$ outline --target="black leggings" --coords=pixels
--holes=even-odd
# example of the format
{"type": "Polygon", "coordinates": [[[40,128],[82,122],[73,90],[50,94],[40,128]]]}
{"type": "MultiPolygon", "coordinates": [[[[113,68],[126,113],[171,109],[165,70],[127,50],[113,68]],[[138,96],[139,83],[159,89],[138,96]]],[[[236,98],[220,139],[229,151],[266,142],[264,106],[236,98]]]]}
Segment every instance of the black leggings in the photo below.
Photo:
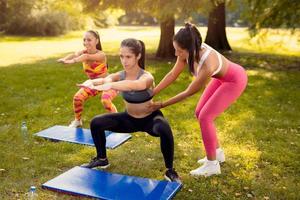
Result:
{"type": "Polygon", "coordinates": [[[131,116],[127,112],[115,113],[109,113],[97,116],[92,119],[90,126],[92,135],[94,143],[96,147],[97,153],[97,158],[106,158],[106,143],[105,130],[116,132],[130,133],[139,131],[146,132],[152,136],[156,137],[160,137],[160,141],[161,151],[163,155],[165,163],[166,168],[173,168],[174,144],[173,135],[169,124],[165,118],[160,110],[158,110],[143,118],[135,118],[131,116]]]}

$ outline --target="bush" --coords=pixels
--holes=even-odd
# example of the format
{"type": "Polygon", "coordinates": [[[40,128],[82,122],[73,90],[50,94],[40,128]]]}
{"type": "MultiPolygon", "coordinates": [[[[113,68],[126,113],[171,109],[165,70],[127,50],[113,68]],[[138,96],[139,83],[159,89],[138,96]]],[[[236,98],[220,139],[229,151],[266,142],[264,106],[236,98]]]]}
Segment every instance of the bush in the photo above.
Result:
{"type": "Polygon", "coordinates": [[[78,17],[70,17],[67,13],[58,11],[42,11],[36,13],[33,15],[26,17],[14,16],[16,17],[11,18],[10,22],[7,24],[5,32],[9,34],[28,35],[50,36],[54,36],[58,35],[63,34],[70,30],[74,30],[84,28],[84,21],[78,17]]]}

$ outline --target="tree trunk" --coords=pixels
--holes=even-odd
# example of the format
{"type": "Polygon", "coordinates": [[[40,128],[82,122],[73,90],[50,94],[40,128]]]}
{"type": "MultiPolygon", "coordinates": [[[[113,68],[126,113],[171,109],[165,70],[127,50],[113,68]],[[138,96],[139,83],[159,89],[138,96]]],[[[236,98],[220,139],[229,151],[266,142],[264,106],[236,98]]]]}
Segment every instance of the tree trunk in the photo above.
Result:
{"type": "Polygon", "coordinates": [[[209,14],[208,27],[205,43],[209,45],[215,49],[221,51],[230,51],[231,49],[227,39],[225,26],[226,28],[225,19],[225,2],[221,3],[220,3],[216,6],[213,9],[209,14]]]}
{"type": "Polygon", "coordinates": [[[160,29],[161,31],[159,45],[158,49],[156,53],[156,57],[163,58],[174,58],[175,56],[175,51],[173,45],[173,40],[175,25],[175,20],[173,15],[168,17],[167,17],[163,19],[160,23],[160,29]]]}
{"type": "Polygon", "coordinates": [[[6,25],[7,13],[7,0],[0,0],[0,30],[1,32],[4,28],[5,23],[6,25]]]}

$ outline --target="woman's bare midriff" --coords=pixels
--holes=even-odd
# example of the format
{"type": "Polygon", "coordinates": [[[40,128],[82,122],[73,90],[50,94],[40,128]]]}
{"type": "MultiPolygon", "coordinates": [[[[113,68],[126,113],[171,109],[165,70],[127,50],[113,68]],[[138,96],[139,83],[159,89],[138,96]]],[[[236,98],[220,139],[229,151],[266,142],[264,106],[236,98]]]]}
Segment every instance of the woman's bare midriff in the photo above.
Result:
{"type": "Polygon", "coordinates": [[[149,109],[148,107],[152,102],[152,100],[149,100],[149,101],[142,103],[129,103],[125,101],[126,109],[127,113],[131,116],[135,118],[143,118],[151,114],[152,112],[150,111],[149,113],[149,109]]]}

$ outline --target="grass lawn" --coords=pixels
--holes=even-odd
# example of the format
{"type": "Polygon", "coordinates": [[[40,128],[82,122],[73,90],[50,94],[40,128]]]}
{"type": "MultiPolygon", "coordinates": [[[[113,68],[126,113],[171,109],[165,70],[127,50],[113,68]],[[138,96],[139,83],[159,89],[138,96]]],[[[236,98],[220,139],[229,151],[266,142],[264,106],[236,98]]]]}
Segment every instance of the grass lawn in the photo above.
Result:
{"type": "MultiPolygon", "coordinates": [[[[173,130],[175,141],[175,154],[174,165],[182,178],[184,185],[180,192],[176,194],[176,199],[297,199],[300,186],[300,158],[299,154],[300,140],[300,57],[299,32],[289,38],[284,30],[272,30],[262,39],[249,39],[244,29],[230,28],[227,32],[230,43],[235,51],[226,55],[232,60],[246,67],[249,78],[249,83],[245,92],[238,101],[216,120],[219,140],[226,153],[227,161],[222,167],[222,175],[206,178],[194,178],[189,175],[189,171],[199,166],[196,162],[204,153],[198,124],[193,115],[195,106],[201,94],[196,95],[183,102],[163,109],[164,114],[169,121],[173,130]]],[[[81,48],[81,36],[83,32],[73,32],[67,35],[53,38],[0,36],[0,145],[0,199],[26,199],[25,194],[31,185],[37,186],[39,199],[85,199],[56,193],[41,189],[41,184],[72,168],[85,162],[95,155],[95,148],[62,142],[56,143],[30,136],[29,144],[24,144],[20,131],[21,122],[26,121],[31,135],[36,132],[57,124],[66,125],[73,119],[72,106],[72,98],[77,89],[75,85],[86,79],[80,64],[65,67],[55,62],[57,58],[67,53],[81,48]]],[[[164,166],[158,138],[154,138],[144,133],[133,133],[133,138],[115,150],[107,150],[111,165],[108,171],[118,173],[163,180],[164,166]]],[[[107,53],[111,72],[120,70],[121,66],[117,55],[120,41],[127,37],[134,37],[145,40],[148,52],[153,53],[158,43],[159,30],[155,27],[119,27],[117,28],[100,30],[104,49],[107,53]]],[[[153,73],[157,84],[174,64],[173,60],[156,60],[150,55],[147,61],[147,70],[153,73]]],[[[192,77],[186,72],[179,77],[176,83],[158,95],[155,99],[165,99],[184,89],[192,77]]],[[[97,114],[105,112],[98,98],[93,98],[86,102],[83,117],[87,129],[89,120],[97,114]]],[[[121,96],[114,101],[120,111],[124,110],[121,96]]],[[[201,27],[200,32],[205,33],[205,29],[201,27]]]]}

